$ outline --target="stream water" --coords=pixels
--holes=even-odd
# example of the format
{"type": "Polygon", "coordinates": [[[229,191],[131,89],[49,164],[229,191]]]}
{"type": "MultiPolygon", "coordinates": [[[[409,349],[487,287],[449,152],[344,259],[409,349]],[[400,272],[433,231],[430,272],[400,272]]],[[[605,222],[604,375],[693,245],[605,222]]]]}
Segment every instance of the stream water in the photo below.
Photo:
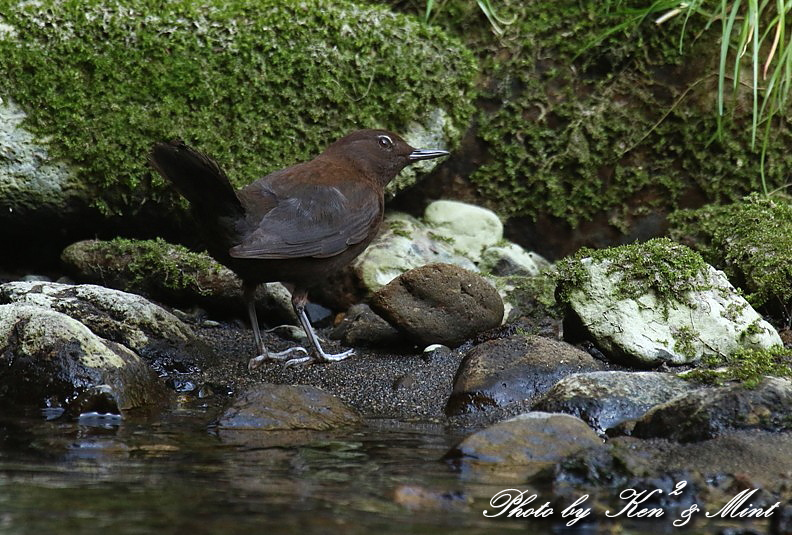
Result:
{"type": "Polygon", "coordinates": [[[484,534],[520,532],[543,533],[678,533],[667,522],[637,521],[630,527],[592,522],[567,528],[560,522],[529,519],[488,519],[482,515],[489,498],[505,486],[469,480],[441,458],[458,437],[439,424],[370,419],[363,428],[338,434],[287,434],[248,432],[225,433],[206,425],[206,411],[185,409],[153,421],[125,421],[96,417],[75,421],[47,420],[40,415],[10,418],[0,415],[0,533],[17,534],[282,533],[289,534],[342,533],[484,534]],[[410,508],[413,489],[425,489],[431,497],[422,501],[422,507],[410,508]]]}

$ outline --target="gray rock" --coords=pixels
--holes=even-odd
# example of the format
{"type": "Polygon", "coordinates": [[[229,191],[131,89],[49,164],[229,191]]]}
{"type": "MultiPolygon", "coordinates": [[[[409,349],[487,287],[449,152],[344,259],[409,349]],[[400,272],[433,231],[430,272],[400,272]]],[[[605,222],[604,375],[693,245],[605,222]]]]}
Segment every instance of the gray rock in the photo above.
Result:
{"type": "Polygon", "coordinates": [[[476,274],[451,264],[431,264],[404,273],[374,294],[371,300],[372,309],[415,342],[422,345],[438,343],[450,346],[456,346],[480,332],[500,325],[503,318],[503,303],[495,288],[476,274]]]}
{"type": "Polygon", "coordinates": [[[430,231],[437,239],[445,241],[450,244],[455,251],[476,263],[481,261],[483,251],[489,247],[494,246],[503,239],[503,226],[497,215],[488,209],[456,201],[440,200],[429,204],[425,210],[423,219],[430,231]]]}
{"type": "Polygon", "coordinates": [[[358,304],[350,307],[341,323],[334,328],[330,335],[331,338],[339,340],[345,345],[355,347],[359,346],[372,347],[392,347],[405,345],[404,336],[385,320],[372,311],[368,304],[358,304]]]}
{"type": "MultiPolygon", "coordinates": [[[[402,132],[402,137],[413,147],[441,149],[447,149],[450,140],[460,138],[460,133],[444,109],[436,108],[425,117],[424,122],[411,121],[402,132]]],[[[425,176],[443,161],[441,160],[424,160],[407,167],[393,180],[386,186],[385,193],[387,199],[393,198],[395,194],[415,184],[419,177],[425,176]]]]}
{"type": "Polygon", "coordinates": [[[602,441],[582,420],[569,415],[538,412],[530,412],[494,424],[463,439],[446,454],[445,459],[455,459],[476,475],[497,480],[505,476],[507,481],[518,480],[524,483],[525,479],[573,454],[585,449],[601,447],[602,441]]]}
{"type": "Polygon", "coordinates": [[[301,430],[324,431],[343,426],[356,425],[361,421],[357,413],[336,397],[318,388],[305,385],[292,385],[260,384],[238,395],[231,407],[226,410],[219,422],[220,429],[274,431],[288,431],[301,430]]]}
{"type": "MultiPolygon", "coordinates": [[[[109,241],[87,240],[77,242],[65,248],[61,255],[61,260],[81,281],[94,283],[128,292],[137,293],[158,301],[177,306],[184,305],[199,306],[208,310],[235,313],[246,310],[241,280],[229,269],[218,263],[206,253],[196,253],[182,246],[168,243],[163,240],[137,240],[118,239],[109,241]]],[[[280,282],[259,286],[256,296],[257,306],[263,320],[296,322],[289,291],[280,282]]]]}
{"type": "Polygon", "coordinates": [[[528,276],[537,276],[541,271],[550,267],[550,263],[539,254],[527,251],[515,243],[491,246],[484,249],[479,266],[482,270],[486,271],[495,276],[509,276],[513,275],[528,276]]]}
{"type": "Polygon", "coordinates": [[[49,156],[47,148],[37,143],[34,135],[21,125],[27,114],[12,101],[0,99],[0,221],[4,222],[7,217],[10,222],[29,221],[30,216],[37,216],[49,220],[74,212],[81,207],[89,204],[87,190],[76,177],[76,173],[63,162],[56,161],[49,156]]]}
{"type": "Polygon", "coordinates": [[[456,374],[453,390],[445,409],[447,415],[453,416],[504,407],[513,403],[531,403],[560,379],[573,373],[602,370],[605,366],[586,353],[564,342],[542,337],[514,336],[486,342],[472,348],[465,356],[456,374]]]}
{"type": "Polygon", "coordinates": [[[792,430],[792,380],[767,376],[755,389],[748,389],[739,384],[715,388],[705,387],[676,397],[650,410],[637,422],[633,430],[633,436],[644,438],[660,437],[685,442],[706,440],[723,434],[727,429],[760,429],[773,431],[792,430]]]}
{"type": "Polygon", "coordinates": [[[67,285],[50,282],[10,282],[0,286],[0,303],[27,303],[63,313],[85,325],[94,334],[107,340],[121,344],[138,355],[151,360],[164,356],[181,361],[192,361],[201,356],[206,356],[209,350],[196,337],[191,328],[171,313],[140,296],[94,285],[67,285]]]}
{"type": "Polygon", "coordinates": [[[122,345],[100,337],[80,322],[50,308],[29,303],[0,304],[0,364],[4,370],[0,377],[0,399],[4,405],[60,406],[68,411],[72,408],[70,404],[82,394],[98,387],[115,402],[114,412],[121,412],[160,405],[169,399],[164,385],[157,376],[137,354],[122,345]]]}
{"type": "MultiPolygon", "coordinates": [[[[722,273],[707,265],[688,282],[692,289],[686,292],[683,300],[675,299],[661,301],[653,290],[635,298],[623,296],[618,288],[631,276],[631,267],[608,259],[596,261],[590,258],[580,260],[580,266],[585,272],[586,276],[579,286],[568,291],[568,302],[576,317],[600,348],[615,359],[642,366],[657,366],[663,363],[679,365],[696,362],[704,355],[728,355],[741,348],[768,348],[782,343],[778,334],[739,294],[722,273]]],[[[672,248],[667,251],[668,255],[683,254],[672,248]]],[[[654,276],[660,277],[667,276],[659,271],[654,276]]],[[[687,253],[692,253],[682,246],[676,245],[687,253]]],[[[663,281],[669,287],[672,281],[663,281]]]]}
{"type": "Polygon", "coordinates": [[[600,434],[622,422],[639,418],[650,408],[695,388],[691,383],[668,373],[647,372],[601,371],[588,373],[574,374],[562,379],[551,388],[533,405],[532,409],[547,412],[563,412],[580,418],[600,434]]]}

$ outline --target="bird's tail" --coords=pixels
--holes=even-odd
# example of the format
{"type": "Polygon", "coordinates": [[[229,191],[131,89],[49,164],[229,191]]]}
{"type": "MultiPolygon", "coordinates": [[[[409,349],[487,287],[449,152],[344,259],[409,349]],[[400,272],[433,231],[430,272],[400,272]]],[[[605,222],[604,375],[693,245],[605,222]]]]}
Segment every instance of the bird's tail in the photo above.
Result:
{"type": "Polygon", "coordinates": [[[159,142],[154,145],[149,160],[154,169],[174,186],[177,191],[190,202],[193,213],[203,226],[212,225],[215,229],[208,229],[228,235],[234,232],[234,222],[244,217],[244,210],[226,175],[214,160],[188,146],[183,141],[173,141],[169,142],[159,142]]]}

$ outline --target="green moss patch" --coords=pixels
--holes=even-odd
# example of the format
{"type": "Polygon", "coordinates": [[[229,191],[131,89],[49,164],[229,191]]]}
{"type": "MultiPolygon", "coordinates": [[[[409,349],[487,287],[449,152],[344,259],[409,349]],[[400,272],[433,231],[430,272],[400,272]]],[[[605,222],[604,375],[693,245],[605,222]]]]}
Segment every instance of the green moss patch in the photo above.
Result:
{"type": "Polygon", "coordinates": [[[227,275],[220,273],[227,270],[204,253],[195,253],[182,246],[171,244],[161,239],[149,240],[134,240],[117,238],[109,241],[85,241],[76,243],[65,249],[62,256],[65,263],[86,277],[126,291],[151,295],[161,295],[165,289],[169,294],[192,293],[209,296],[210,288],[216,288],[218,279],[225,279],[227,275]]]}
{"type": "Polygon", "coordinates": [[[619,274],[616,290],[622,299],[635,299],[650,292],[655,294],[660,302],[667,303],[671,301],[687,302],[689,292],[706,289],[701,275],[708,266],[699,254],[685,246],[666,238],[657,238],[647,242],[596,250],[584,248],[571,257],[559,261],[556,265],[556,275],[558,283],[557,295],[562,302],[568,302],[570,293],[586,283],[588,274],[583,263],[584,258],[596,263],[608,261],[608,274],[619,274]]]}
{"type": "MultiPolygon", "coordinates": [[[[647,208],[672,209],[686,192],[694,190],[713,200],[735,200],[761,187],[759,148],[751,148],[749,95],[740,92],[735,113],[725,118],[723,141],[715,140],[717,69],[720,47],[720,25],[704,29],[705,18],[678,16],[659,26],[647,17],[634,32],[616,31],[602,40],[603,34],[634,17],[631,8],[647,8],[647,1],[589,2],[562,0],[555,2],[492,2],[500,18],[514,22],[503,26],[504,34],[498,39],[476,1],[450,0],[436,4],[433,22],[462,37],[481,59],[481,111],[475,116],[476,132],[487,148],[487,157],[470,179],[491,202],[491,206],[504,216],[556,216],[574,225],[607,212],[615,225],[647,208]],[[679,51],[679,37],[687,22],[683,52],[679,51]],[[630,208],[640,198],[640,208],[630,208]]],[[[792,133],[783,119],[774,122],[765,171],[771,188],[785,184],[792,164],[792,133]]]]}
{"type": "Polygon", "coordinates": [[[786,198],[769,198],[754,193],[739,202],[728,205],[711,205],[695,210],[678,211],[671,216],[671,234],[678,239],[687,241],[702,254],[706,260],[724,271],[732,282],[743,289],[749,302],[756,307],[764,306],[775,311],[781,311],[789,322],[792,311],[792,202],[786,198]]]}
{"type": "Polygon", "coordinates": [[[98,190],[97,206],[116,213],[137,206],[143,197],[158,201],[173,198],[146,166],[146,156],[153,141],[181,137],[220,161],[238,186],[267,172],[309,158],[338,137],[356,128],[381,127],[404,131],[410,121],[421,121],[437,109],[444,109],[458,129],[465,124],[472,110],[469,98],[476,69],[475,60],[465,48],[442,31],[381,7],[364,6],[344,1],[317,0],[282,2],[271,0],[203,1],[181,0],[165,3],[150,0],[21,2],[0,0],[0,23],[11,30],[0,33],[0,96],[13,98],[28,114],[25,126],[49,143],[52,155],[78,164],[80,177],[98,190]]]}
{"type": "Polygon", "coordinates": [[[727,382],[736,381],[741,383],[747,388],[752,388],[758,385],[764,376],[788,377],[792,379],[792,349],[787,349],[780,346],[762,350],[754,349],[742,349],[728,356],[706,356],[702,359],[700,367],[684,374],[684,378],[708,384],[721,385],[727,382]]]}

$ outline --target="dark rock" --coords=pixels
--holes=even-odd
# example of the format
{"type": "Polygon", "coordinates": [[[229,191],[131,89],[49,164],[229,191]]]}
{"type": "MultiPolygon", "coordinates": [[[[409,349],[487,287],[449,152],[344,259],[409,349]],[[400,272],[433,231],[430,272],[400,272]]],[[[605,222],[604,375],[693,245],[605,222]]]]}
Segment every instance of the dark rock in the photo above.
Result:
{"type": "Polygon", "coordinates": [[[32,405],[40,407],[61,407],[75,415],[93,405],[85,400],[97,397],[90,394],[80,397],[85,392],[100,393],[103,398],[112,398],[111,413],[159,406],[168,400],[167,390],[157,376],[137,354],[120,344],[98,337],[83,324],[66,315],[42,306],[25,303],[0,304],[0,365],[3,371],[0,375],[0,401],[5,405],[32,405]]]}
{"type": "Polygon", "coordinates": [[[551,388],[533,405],[532,409],[548,412],[563,412],[579,417],[599,433],[611,428],[625,421],[638,418],[655,405],[665,402],[678,395],[694,388],[690,383],[671,374],[656,372],[638,372],[602,371],[588,373],[574,374],[562,379],[551,388]]]}
{"type": "Polygon", "coordinates": [[[474,347],[466,354],[456,374],[453,391],[446,406],[446,414],[452,416],[505,406],[517,402],[531,402],[565,376],[575,373],[604,370],[605,366],[586,353],[564,342],[541,337],[529,337],[516,335],[487,342],[474,347]]]}
{"type": "Polygon", "coordinates": [[[260,384],[240,394],[220,419],[219,426],[223,429],[244,430],[281,431],[303,430],[324,431],[347,425],[355,425],[361,420],[355,412],[336,397],[318,388],[305,385],[290,385],[260,384]]]}
{"type": "Polygon", "coordinates": [[[701,441],[717,437],[729,429],[760,429],[772,431],[791,430],[792,426],[792,381],[768,376],[754,389],[747,389],[739,384],[715,388],[702,388],[679,396],[652,409],[637,422],[633,431],[633,436],[644,438],[659,437],[685,442],[701,441]]]}
{"type": "Polygon", "coordinates": [[[502,321],[504,312],[503,303],[495,288],[478,275],[457,266],[446,264],[431,264],[405,272],[375,293],[371,301],[372,309],[418,344],[427,345],[434,343],[456,346],[480,332],[498,326],[502,321]]]}
{"type": "Polygon", "coordinates": [[[581,420],[570,415],[533,412],[519,415],[513,418],[496,423],[463,439],[446,454],[445,458],[451,460],[478,475],[486,477],[490,475],[497,479],[500,475],[504,475],[510,480],[518,479],[522,481],[549,466],[583,449],[600,447],[603,441],[581,420]]]}
{"type": "Polygon", "coordinates": [[[367,347],[386,347],[391,348],[405,345],[404,336],[386,321],[371,310],[367,304],[357,304],[350,307],[341,323],[334,328],[330,335],[331,338],[339,340],[345,345],[356,347],[360,346],[367,347]]]}

